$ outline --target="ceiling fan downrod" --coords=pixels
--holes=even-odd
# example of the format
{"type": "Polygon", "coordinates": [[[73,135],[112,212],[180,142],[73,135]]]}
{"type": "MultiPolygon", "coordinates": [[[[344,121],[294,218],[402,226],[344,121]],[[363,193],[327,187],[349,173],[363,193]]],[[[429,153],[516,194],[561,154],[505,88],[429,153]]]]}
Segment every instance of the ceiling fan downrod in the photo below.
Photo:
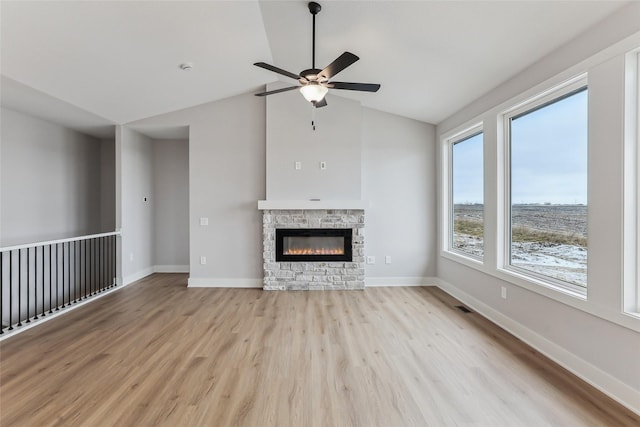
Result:
{"type": "Polygon", "coordinates": [[[321,11],[321,5],[316,2],[309,2],[308,5],[309,10],[312,15],[312,69],[315,69],[315,45],[316,23],[315,19],[317,14],[321,11]]]}
{"type": "Polygon", "coordinates": [[[288,71],[263,62],[256,62],[254,65],[298,81],[299,85],[286,87],[264,92],[256,93],[255,96],[264,96],[298,89],[307,101],[311,103],[315,109],[327,106],[327,102],[325,96],[330,89],[358,91],[365,92],[377,92],[381,85],[379,84],[344,82],[338,82],[331,80],[340,72],[354,63],[359,60],[358,56],[346,51],[323,69],[316,69],[315,60],[316,53],[315,44],[315,17],[321,10],[321,5],[316,2],[308,2],[308,8],[312,16],[312,68],[304,70],[297,74],[288,71]]]}

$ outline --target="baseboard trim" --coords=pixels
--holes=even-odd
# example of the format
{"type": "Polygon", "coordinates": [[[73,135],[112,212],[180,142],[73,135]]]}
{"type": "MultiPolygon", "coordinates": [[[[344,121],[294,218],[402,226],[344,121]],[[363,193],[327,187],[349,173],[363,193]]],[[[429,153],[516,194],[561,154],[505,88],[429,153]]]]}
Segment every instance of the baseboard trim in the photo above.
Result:
{"type": "Polygon", "coordinates": [[[503,314],[444,280],[437,278],[437,286],[450,295],[464,303],[489,320],[507,331],[591,385],[640,416],[640,392],[607,373],[528,328],[503,314]]]}
{"type": "Polygon", "coordinates": [[[224,288],[263,288],[263,278],[240,278],[242,279],[234,278],[190,278],[188,280],[188,287],[201,287],[224,288]]]}
{"type": "Polygon", "coordinates": [[[130,275],[126,276],[123,278],[123,282],[125,286],[130,284],[141,279],[154,273],[154,268],[152,267],[148,267],[130,275]]]}
{"type": "Polygon", "coordinates": [[[154,273],[189,273],[190,269],[190,265],[156,265],[152,267],[154,273]]]}
{"type": "Polygon", "coordinates": [[[425,286],[436,286],[438,278],[433,277],[365,277],[365,287],[402,287],[425,286]]]}

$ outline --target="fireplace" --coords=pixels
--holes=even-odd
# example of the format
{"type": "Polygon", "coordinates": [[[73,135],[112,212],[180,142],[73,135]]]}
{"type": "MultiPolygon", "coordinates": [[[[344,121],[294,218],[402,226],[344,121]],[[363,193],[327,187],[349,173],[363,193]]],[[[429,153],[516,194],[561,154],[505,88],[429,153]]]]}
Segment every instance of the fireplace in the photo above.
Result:
{"type": "Polygon", "coordinates": [[[295,202],[295,206],[290,205],[288,201],[278,202],[263,201],[268,205],[262,207],[263,215],[263,252],[264,282],[263,290],[344,290],[365,289],[365,212],[359,205],[351,209],[336,209],[331,204],[331,210],[315,205],[322,202],[295,202]]]}
{"type": "Polygon", "coordinates": [[[275,248],[276,262],[312,262],[316,261],[331,262],[352,262],[352,229],[319,229],[315,228],[295,229],[285,229],[279,228],[275,230],[276,232],[276,242],[275,248]]]}

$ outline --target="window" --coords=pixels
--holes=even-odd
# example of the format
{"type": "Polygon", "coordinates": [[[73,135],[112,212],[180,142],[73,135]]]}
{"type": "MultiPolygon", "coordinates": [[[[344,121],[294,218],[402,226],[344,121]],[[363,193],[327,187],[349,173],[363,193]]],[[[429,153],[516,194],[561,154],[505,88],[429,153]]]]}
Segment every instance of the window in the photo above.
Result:
{"type": "Polygon", "coordinates": [[[530,278],[584,294],[587,283],[587,159],[588,137],[588,94],[585,78],[559,89],[546,94],[508,113],[505,118],[508,154],[508,222],[506,260],[507,268],[530,278]]]}
{"type": "Polygon", "coordinates": [[[450,145],[451,170],[450,195],[450,208],[449,249],[481,260],[484,253],[484,232],[483,139],[482,131],[477,127],[449,141],[450,145]]]}

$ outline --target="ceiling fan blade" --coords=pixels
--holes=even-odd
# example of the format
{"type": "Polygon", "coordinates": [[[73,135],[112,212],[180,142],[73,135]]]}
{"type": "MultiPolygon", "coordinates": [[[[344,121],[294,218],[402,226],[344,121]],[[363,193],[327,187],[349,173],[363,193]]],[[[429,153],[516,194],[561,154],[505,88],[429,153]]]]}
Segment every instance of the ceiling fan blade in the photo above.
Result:
{"type": "Polygon", "coordinates": [[[373,92],[377,92],[381,86],[378,84],[362,83],[340,82],[330,82],[327,87],[335,89],[348,90],[360,91],[373,92]]]}
{"type": "Polygon", "coordinates": [[[263,62],[258,62],[253,64],[254,65],[270,71],[278,73],[296,80],[300,79],[300,76],[296,74],[290,72],[279,68],[269,64],[267,64],[263,62]]]}
{"type": "Polygon", "coordinates": [[[326,97],[321,100],[315,103],[314,106],[315,108],[319,108],[327,106],[327,104],[326,97]]]}
{"type": "Polygon", "coordinates": [[[301,86],[290,86],[292,87],[288,87],[274,90],[260,93],[255,94],[255,96],[264,96],[279,93],[296,89],[297,89],[301,86]]]}
{"type": "Polygon", "coordinates": [[[325,77],[326,79],[330,79],[346,68],[354,63],[359,60],[359,57],[349,52],[345,52],[341,55],[329,65],[320,72],[319,75],[325,77]]]}

